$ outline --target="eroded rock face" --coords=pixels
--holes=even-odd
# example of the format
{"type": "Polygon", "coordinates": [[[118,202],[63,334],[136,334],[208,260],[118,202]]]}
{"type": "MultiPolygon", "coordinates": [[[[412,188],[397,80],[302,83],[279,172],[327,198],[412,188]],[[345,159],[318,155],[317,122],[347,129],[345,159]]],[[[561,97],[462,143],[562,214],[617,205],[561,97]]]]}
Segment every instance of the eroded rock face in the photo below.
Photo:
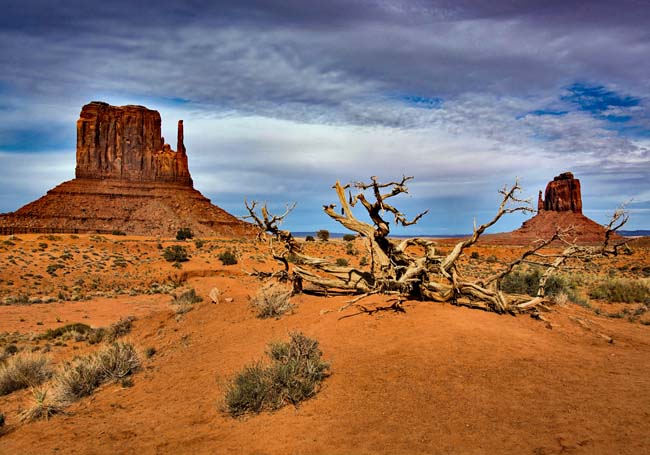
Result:
{"type": "Polygon", "coordinates": [[[179,121],[177,151],[172,150],[161,136],[161,118],[157,111],[134,105],[120,106],[112,106],[103,102],[91,102],[83,107],[77,125],[77,159],[76,178],[113,179],[141,182],[164,182],[181,184],[192,186],[192,180],[189,173],[187,156],[183,142],[183,123],[179,121]]]}
{"type": "Polygon", "coordinates": [[[554,211],[560,212],[567,211],[578,213],[582,213],[581,189],[579,180],[574,178],[572,172],[565,172],[554,178],[554,180],[548,183],[545,191],[545,195],[543,201],[540,194],[538,205],[539,210],[554,211]]]}

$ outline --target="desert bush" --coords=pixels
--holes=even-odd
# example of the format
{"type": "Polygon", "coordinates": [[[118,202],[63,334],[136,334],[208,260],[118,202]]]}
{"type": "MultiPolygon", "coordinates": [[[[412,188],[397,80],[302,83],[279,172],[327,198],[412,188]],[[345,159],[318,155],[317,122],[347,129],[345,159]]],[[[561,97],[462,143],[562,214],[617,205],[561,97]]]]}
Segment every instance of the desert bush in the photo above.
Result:
{"type": "Polygon", "coordinates": [[[470,258],[473,259],[479,259],[480,257],[480,256],[479,252],[475,251],[474,251],[470,254],[470,258]]]}
{"type": "Polygon", "coordinates": [[[287,404],[296,404],[315,395],[319,389],[322,382],[329,373],[329,364],[321,360],[322,354],[318,347],[318,342],[305,336],[301,333],[291,333],[289,343],[271,343],[267,354],[272,363],[265,368],[260,361],[247,366],[229,385],[226,392],[225,401],[226,411],[232,416],[239,416],[249,412],[258,413],[264,410],[276,410],[287,404]]]}
{"type": "Polygon", "coordinates": [[[337,258],[336,261],[336,265],[338,266],[345,267],[349,265],[349,263],[347,259],[343,258],[337,258]]]}
{"type": "Polygon", "coordinates": [[[234,265],[238,263],[238,261],[236,256],[232,251],[228,249],[218,255],[218,259],[222,262],[223,265],[234,265]]]}
{"type": "Polygon", "coordinates": [[[125,232],[118,229],[112,230],[112,235],[119,236],[126,236],[126,234],[125,232]]]}
{"type": "Polygon", "coordinates": [[[54,378],[54,398],[55,402],[67,405],[85,396],[89,395],[100,385],[105,382],[118,380],[131,374],[139,369],[140,363],[139,358],[133,345],[129,343],[116,342],[92,354],[80,357],[70,362],[66,362],[54,378]]]}
{"type": "Polygon", "coordinates": [[[346,254],[350,255],[355,256],[359,253],[358,252],[355,248],[353,243],[349,242],[347,242],[346,245],[346,254]]]}
{"type": "Polygon", "coordinates": [[[368,260],[366,256],[363,256],[360,261],[359,264],[360,266],[364,266],[368,264],[368,260]]]}
{"type": "MultiPolygon", "coordinates": [[[[524,271],[520,270],[515,270],[505,276],[501,283],[501,290],[508,293],[517,294],[527,294],[531,296],[537,295],[540,280],[542,276],[542,272],[537,268],[533,268],[524,271]]],[[[569,286],[562,277],[556,275],[552,275],[546,280],[545,291],[545,295],[551,297],[563,292],[568,293],[569,286]]]]}
{"type": "Polygon", "coordinates": [[[172,301],[171,303],[176,305],[189,304],[193,304],[201,302],[203,300],[202,297],[198,296],[194,288],[185,291],[178,295],[173,295],[172,301]]]}
{"type": "Polygon", "coordinates": [[[46,356],[30,354],[17,355],[10,358],[2,364],[0,364],[0,395],[5,395],[24,388],[37,386],[51,377],[52,371],[50,361],[46,356]]]}
{"type": "Polygon", "coordinates": [[[166,261],[171,262],[175,262],[179,263],[188,261],[188,253],[185,247],[178,245],[172,245],[165,248],[163,252],[163,256],[166,261]]]}
{"type": "Polygon", "coordinates": [[[177,306],[175,312],[178,315],[187,313],[193,309],[193,305],[202,301],[203,299],[197,295],[193,288],[186,291],[177,296],[178,295],[173,295],[172,304],[177,306]]]}
{"type": "Polygon", "coordinates": [[[50,340],[64,336],[70,333],[85,334],[90,333],[93,329],[89,325],[81,323],[72,323],[53,329],[49,329],[39,338],[50,340]]]}
{"type": "Polygon", "coordinates": [[[644,282],[637,280],[615,279],[608,278],[599,282],[588,291],[589,297],[595,299],[601,299],[613,302],[623,302],[627,303],[640,302],[646,302],[650,301],[650,288],[644,282]]]}
{"type": "Polygon", "coordinates": [[[356,239],[356,235],[352,234],[344,234],[342,238],[343,238],[344,241],[349,242],[353,241],[356,239]]]}
{"type": "Polygon", "coordinates": [[[205,244],[206,243],[205,241],[200,239],[196,239],[194,242],[195,246],[197,249],[201,249],[205,244]]]}
{"type": "Polygon", "coordinates": [[[286,290],[282,285],[276,284],[261,288],[251,300],[251,305],[255,311],[258,318],[264,319],[273,317],[278,318],[293,309],[294,305],[290,303],[290,299],[291,291],[286,290]]]}
{"type": "Polygon", "coordinates": [[[137,319],[133,316],[127,316],[110,325],[108,328],[104,329],[104,334],[103,339],[109,343],[113,343],[117,339],[129,333],[132,330],[133,322],[137,319]]]}
{"type": "Polygon", "coordinates": [[[315,241],[314,237],[310,235],[308,235],[305,237],[305,241],[307,242],[311,242],[315,241]]]}
{"type": "Polygon", "coordinates": [[[497,261],[497,257],[495,255],[491,255],[487,257],[486,260],[489,263],[496,263],[497,261]]]}
{"type": "Polygon", "coordinates": [[[328,241],[330,237],[330,232],[327,230],[323,229],[318,231],[317,231],[316,235],[319,240],[324,241],[328,241]]]}
{"type": "Polygon", "coordinates": [[[181,240],[192,239],[194,235],[190,228],[182,228],[177,231],[176,238],[177,240],[181,240]]]}

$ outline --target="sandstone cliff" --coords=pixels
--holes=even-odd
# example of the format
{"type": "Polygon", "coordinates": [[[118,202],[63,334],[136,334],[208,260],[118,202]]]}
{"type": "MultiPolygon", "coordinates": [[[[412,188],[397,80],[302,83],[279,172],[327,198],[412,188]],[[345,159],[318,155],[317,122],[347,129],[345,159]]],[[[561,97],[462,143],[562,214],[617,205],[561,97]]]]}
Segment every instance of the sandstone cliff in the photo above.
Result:
{"type": "Polygon", "coordinates": [[[178,140],[177,151],[172,150],[169,144],[165,144],[161,134],[161,118],[158,112],[144,107],[131,105],[118,107],[95,101],[84,106],[77,122],[77,157],[76,178],[107,178],[143,182],[165,182],[176,183],[192,186],[192,180],[189,173],[187,156],[183,142],[183,124],[181,119],[178,125],[178,140]]]}
{"type": "Polygon", "coordinates": [[[543,203],[543,210],[550,211],[555,211],[559,212],[568,211],[576,213],[582,213],[581,187],[579,179],[575,179],[571,172],[565,172],[554,178],[555,179],[547,184],[544,199],[539,201],[543,203]]]}

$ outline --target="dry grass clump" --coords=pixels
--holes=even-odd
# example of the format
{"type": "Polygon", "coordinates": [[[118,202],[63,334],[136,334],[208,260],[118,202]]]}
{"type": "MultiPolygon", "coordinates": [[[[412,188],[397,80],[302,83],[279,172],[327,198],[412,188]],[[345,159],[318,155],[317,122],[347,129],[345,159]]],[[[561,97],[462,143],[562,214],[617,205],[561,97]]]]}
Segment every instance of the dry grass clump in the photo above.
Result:
{"type": "Polygon", "coordinates": [[[65,407],[82,398],[91,394],[101,385],[107,382],[120,380],[129,376],[140,368],[140,361],[136,350],[133,345],[129,343],[116,342],[99,350],[98,352],[77,358],[70,362],[66,362],[54,376],[51,388],[47,390],[38,390],[33,393],[35,402],[32,407],[21,412],[20,417],[23,421],[39,419],[46,419],[55,414],[61,412],[65,407]]]}
{"type": "Polygon", "coordinates": [[[50,395],[46,389],[35,389],[33,392],[33,396],[34,404],[29,408],[24,410],[19,413],[19,419],[24,422],[26,421],[41,420],[48,420],[50,417],[63,411],[63,406],[55,399],[50,395]]]}
{"type": "Polygon", "coordinates": [[[57,401],[64,404],[69,404],[83,397],[91,394],[97,387],[106,382],[122,379],[136,371],[140,365],[139,358],[133,344],[117,342],[104,348],[93,354],[77,358],[71,362],[66,362],[54,379],[54,393],[57,401]]]}
{"type": "Polygon", "coordinates": [[[278,318],[293,309],[294,305],[290,303],[291,290],[289,291],[279,284],[273,284],[269,286],[262,287],[250,301],[251,305],[256,312],[257,317],[264,319],[273,317],[278,318]]]}
{"type": "Polygon", "coordinates": [[[275,410],[287,404],[296,404],[315,395],[320,388],[322,382],[329,373],[329,364],[321,360],[321,352],[318,347],[318,341],[311,339],[300,333],[291,333],[289,343],[273,343],[269,345],[268,355],[272,362],[266,368],[259,361],[245,367],[230,384],[226,392],[225,401],[225,410],[232,416],[239,416],[249,412],[258,413],[264,410],[275,410]]]}
{"type": "Polygon", "coordinates": [[[0,365],[0,395],[6,395],[20,389],[37,386],[49,379],[52,374],[50,360],[45,356],[28,353],[13,356],[0,365]]]}

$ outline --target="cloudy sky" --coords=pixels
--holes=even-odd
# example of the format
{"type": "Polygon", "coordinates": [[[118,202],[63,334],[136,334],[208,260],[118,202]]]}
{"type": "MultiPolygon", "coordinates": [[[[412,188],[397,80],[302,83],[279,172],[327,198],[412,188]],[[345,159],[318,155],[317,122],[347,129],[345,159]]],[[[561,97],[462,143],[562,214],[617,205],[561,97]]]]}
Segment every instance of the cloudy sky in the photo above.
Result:
{"type": "MultiPolygon", "coordinates": [[[[97,99],[116,105],[141,104],[161,112],[164,136],[174,145],[176,120],[184,118],[186,145],[196,188],[231,213],[243,215],[243,198],[262,200],[277,210],[293,200],[299,204],[285,226],[298,231],[326,228],[341,231],[322,214],[321,205],[334,202],[331,186],[335,180],[399,179],[403,174],[415,176],[410,195],[396,202],[408,215],[430,208],[430,213],[408,232],[436,234],[469,233],[474,219],[481,223],[491,217],[498,202],[497,189],[519,178],[527,196],[534,197],[557,174],[570,170],[582,181],[584,214],[602,223],[624,201],[631,214],[629,230],[650,227],[650,1],[492,0],[349,0],[99,1],[3,0],[0,27],[0,212],[13,211],[74,175],[76,123],[82,105],[97,99]]],[[[499,222],[495,231],[515,229],[524,219],[515,217],[499,222]]]]}

